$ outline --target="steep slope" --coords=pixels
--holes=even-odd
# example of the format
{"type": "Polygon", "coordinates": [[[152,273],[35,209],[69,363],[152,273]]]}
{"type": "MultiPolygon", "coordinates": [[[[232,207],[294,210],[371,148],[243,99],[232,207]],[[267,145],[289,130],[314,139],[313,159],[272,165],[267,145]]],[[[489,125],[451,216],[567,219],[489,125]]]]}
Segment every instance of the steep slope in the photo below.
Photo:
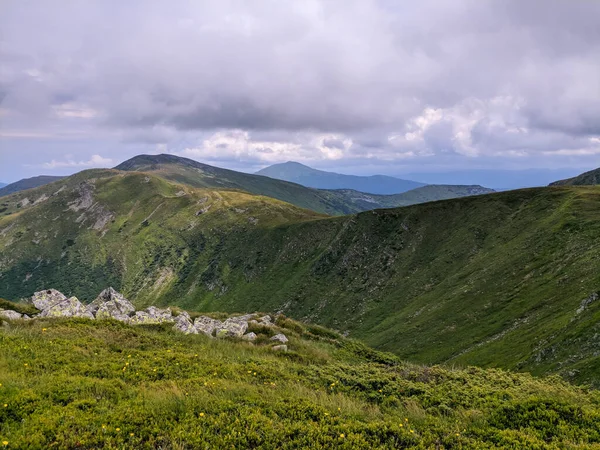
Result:
{"type": "Polygon", "coordinates": [[[256,172],[256,174],[300,184],[309,187],[321,189],[346,189],[358,191],[366,193],[383,195],[402,193],[423,186],[423,183],[382,175],[364,176],[346,175],[314,169],[305,165],[295,162],[289,162],[272,165],[256,172]]]}
{"type": "Polygon", "coordinates": [[[528,375],[470,368],[465,370],[411,365],[326,329],[304,325],[279,316],[275,328],[255,327],[256,333],[284,332],[290,338],[289,351],[276,353],[262,345],[176,333],[166,326],[128,326],[117,322],[80,319],[41,319],[0,327],[0,360],[1,374],[0,441],[5,448],[108,448],[131,449],[213,448],[316,449],[342,448],[363,449],[386,448],[594,448],[600,444],[600,395],[555,379],[535,379],[528,375]]]}
{"type": "Polygon", "coordinates": [[[581,185],[596,185],[600,184],[600,168],[580,174],[575,177],[557,181],[550,184],[552,186],[563,186],[568,185],[572,186],[581,185]]]}
{"type": "Polygon", "coordinates": [[[600,384],[599,329],[600,303],[597,299],[600,281],[595,262],[600,259],[600,188],[540,188],[435,202],[398,209],[369,211],[355,216],[328,218],[270,199],[236,192],[195,189],[143,173],[91,171],[66,179],[61,193],[45,187],[7,197],[7,215],[0,217],[0,296],[15,299],[49,286],[90,301],[103,286],[114,285],[141,305],[169,303],[203,311],[281,311],[293,317],[324,324],[415,361],[467,363],[532,371],[536,373],[558,372],[573,379],[600,384]]]}
{"type": "Polygon", "coordinates": [[[6,185],[0,184],[0,197],[6,196],[20,191],[38,187],[63,179],[65,177],[57,176],[45,176],[43,175],[30,178],[20,180],[16,182],[6,185]]]}

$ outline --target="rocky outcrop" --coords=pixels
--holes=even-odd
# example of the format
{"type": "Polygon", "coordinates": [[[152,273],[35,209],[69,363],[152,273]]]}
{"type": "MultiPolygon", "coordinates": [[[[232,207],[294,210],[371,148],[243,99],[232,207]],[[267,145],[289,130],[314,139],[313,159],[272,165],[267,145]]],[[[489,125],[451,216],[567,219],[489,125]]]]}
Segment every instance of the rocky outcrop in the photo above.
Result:
{"type": "Polygon", "coordinates": [[[198,334],[198,330],[194,326],[188,313],[183,311],[176,319],[173,329],[177,331],[181,332],[185,334],[198,334]]]}
{"type": "Polygon", "coordinates": [[[201,317],[196,318],[194,322],[194,326],[198,332],[202,332],[208,336],[213,336],[215,331],[223,325],[221,321],[204,316],[199,316],[201,317]]]}
{"type": "MultiPolygon", "coordinates": [[[[174,317],[170,308],[162,309],[154,306],[150,306],[144,310],[136,311],[134,306],[120,293],[110,287],[100,293],[96,299],[86,306],[75,297],[68,298],[59,291],[52,289],[37,292],[32,296],[31,303],[42,312],[31,317],[12,310],[0,309],[0,319],[15,320],[29,320],[37,318],[47,318],[78,317],[92,319],[112,319],[121,321],[131,325],[174,323],[173,329],[179,332],[187,334],[197,334],[201,333],[207,336],[223,338],[235,338],[250,342],[257,341],[258,335],[254,332],[247,332],[249,324],[272,327],[276,326],[269,315],[260,317],[255,313],[232,317],[222,321],[205,316],[197,317],[193,322],[188,312],[185,311],[174,317]]],[[[288,338],[280,332],[270,339],[275,345],[270,348],[276,351],[287,351],[288,338]]]]}
{"type": "Polygon", "coordinates": [[[101,292],[97,299],[89,305],[93,307],[87,309],[93,311],[97,305],[98,306],[95,314],[96,319],[105,319],[112,318],[119,321],[128,322],[130,318],[135,312],[135,307],[121,294],[120,294],[111,287],[101,292]]]}
{"type": "Polygon", "coordinates": [[[60,292],[54,289],[50,289],[37,292],[35,292],[31,299],[31,301],[36,308],[43,311],[62,301],[67,300],[67,297],[60,292]]]}
{"type": "Polygon", "coordinates": [[[216,336],[221,338],[230,337],[241,338],[247,330],[248,326],[248,322],[240,318],[230,318],[221,324],[221,325],[216,331],[216,336]]]}
{"type": "Polygon", "coordinates": [[[175,318],[173,317],[170,308],[162,309],[153,306],[149,306],[146,310],[142,311],[138,311],[129,319],[129,323],[133,325],[142,324],[158,324],[168,322],[174,322],[175,318]]]}
{"type": "MultiPolygon", "coordinates": [[[[38,317],[79,317],[93,319],[95,318],[76,297],[70,297],[70,298],[59,301],[42,310],[38,317]]],[[[58,291],[55,291],[61,295],[58,291]]]]}

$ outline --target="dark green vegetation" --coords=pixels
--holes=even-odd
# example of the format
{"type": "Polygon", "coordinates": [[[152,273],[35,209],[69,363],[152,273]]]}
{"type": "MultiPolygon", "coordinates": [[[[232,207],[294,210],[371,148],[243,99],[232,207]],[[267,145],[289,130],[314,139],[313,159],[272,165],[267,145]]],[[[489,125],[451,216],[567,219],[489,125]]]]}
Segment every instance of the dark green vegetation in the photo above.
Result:
{"type": "Polygon", "coordinates": [[[267,348],[239,342],[214,340],[204,336],[186,336],[170,330],[168,326],[129,326],[117,322],[74,319],[15,322],[0,328],[0,442],[6,448],[247,448],[281,449],[304,448],[476,448],[598,448],[600,444],[600,393],[572,386],[557,378],[537,379],[525,374],[511,374],[500,370],[471,368],[458,370],[410,365],[320,327],[307,326],[279,316],[277,324],[290,338],[290,352],[277,354],[267,348]]]}
{"type": "Polygon", "coordinates": [[[600,184],[600,168],[599,168],[581,174],[575,177],[567,179],[561,180],[551,183],[551,186],[561,186],[568,185],[572,186],[581,185],[596,185],[600,184]]]}
{"type": "Polygon", "coordinates": [[[199,189],[161,179],[156,173],[127,173],[107,170],[82,172],[59,183],[6,197],[0,223],[0,296],[12,299],[29,296],[36,290],[53,287],[88,302],[107,286],[114,286],[140,305],[176,304],[191,310],[245,312],[257,310],[282,311],[290,316],[341,330],[374,346],[417,362],[464,364],[525,370],[538,374],[558,373],[572,380],[600,385],[599,331],[600,303],[593,294],[600,289],[597,262],[600,258],[600,189],[592,186],[530,189],[430,203],[392,210],[376,210],[349,217],[327,218],[276,200],[234,191],[199,189]]]}
{"type": "Polygon", "coordinates": [[[57,176],[45,176],[43,175],[30,178],[20,180],[16,182],[6,185],[0,183],[0,197],[6,196],[17,192],[41,186],[63,179],[65,177],[57,176]]]}
{"type": "Polygon", "coordinates": [[[348,189],[366,193],[377,194],[395,194],[405,192],[423,186],[423,183],[382,175],[364,176],[346,175],[318,170],[296,162],[286,162],[288,163],[277,164],[267,167],[257,172],[256,174],[300,184],[304,186],[322,189],[348,189]]]}
{"type": "Polygon", "coordinates": [[[301,185],[263,176],[243,173],[206,165],[192,160],[171,155],[142,155],[133,158],[117,166],[116,170],[151,172],[163,178],[196,187],[218,189],[235,189],[284,201],[297,206],[325,214],[334,215],[349,214],[384,207],[392,207],[466,195],[472,195],[473,188],[477,188],[475,194],[493,192],[484,188],[469,186],[436,186],[407,197],[394,195],[372,195],[352,190],[326,190],[309,188],[301,185]]]}

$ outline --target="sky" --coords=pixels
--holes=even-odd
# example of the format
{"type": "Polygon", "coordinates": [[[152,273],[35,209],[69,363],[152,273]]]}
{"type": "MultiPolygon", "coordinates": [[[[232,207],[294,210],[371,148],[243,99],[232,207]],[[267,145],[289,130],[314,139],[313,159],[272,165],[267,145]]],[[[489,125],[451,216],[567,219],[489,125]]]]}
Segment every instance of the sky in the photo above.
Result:
{"type": "Polygon", "coordinates": [[[369,0],[201,0],[87,0],[38,1],[4,0],[0,1],[0,181],[8,182],[40,174],[68,174],[92,167],[111,167],[134,155],[144,153],[172,153],[222,167],[251,172],[271,164],[290,160],[341,173],[395,175],[444,172],[467,173],[532,169],[553,173],[577,173],[600,165],[600,2],[581,0],[425,0],[415,1],[369,0]]]}

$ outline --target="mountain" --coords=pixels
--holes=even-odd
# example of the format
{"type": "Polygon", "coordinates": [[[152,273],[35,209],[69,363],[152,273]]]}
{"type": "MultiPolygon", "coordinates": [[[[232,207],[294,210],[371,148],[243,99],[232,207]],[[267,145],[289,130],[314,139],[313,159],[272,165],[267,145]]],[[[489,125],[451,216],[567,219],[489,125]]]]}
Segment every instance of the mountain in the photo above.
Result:
{"type": "Polygon", "coordinates": [[[580,175],[570,178],[557,181],[550,184],[550,186],[563,186],[592,185],[596,185],[600,184],[600,168],[580,174],[580,175]]]}
{"type": "Polygon", "coordinates": [[[381,175],[365,176],[346,175],[318,170],[299,163],[290,161],[290,162],[272,165],[257,172],[255,174],[300,184],[304,186],[321,189],[348,189],[367,193],[384,195],[387,194],[396,194],[408,191],[423,186],[423,183],[381,175]]]}
{"type": "Polygon", "coordinates": [[[272,327],[253,325],[249,328],[259,336],[254,344],[242,341],[176,333],[170,324],[129,326],[116,321],[77,319],[43,319],[9,323],[0,328],[2,380],[2,396],[0,441],[5,448],[130,448],[141,449],[208,448],[315,449],[342,448],[593,448],[600,443],[600,397],[596,391],[578,388],[556,378],[547,379],[489,369],[432,367],[408,364],[327,329],[297,322],[280,315],[272,327]],[[270,350],[269,336],[283,332],[289,339],[287,353],[270,350]]]}
{"type": "MultiPolygon", "coordinates": [[[[574,380],[600,385],[600,358],[597,354],[600,305],[598,298],[600,278],[594,264],[600,257],[599,189],[563,187],[520,190],[427,203],[396,209],[375,210],[343,217],[329,217],[267,197],[229,190],[195,187],[163,178],[160,170],[137,172],[88,170],[54,184],[4,197],[0,226],[0,296],[12,299],[29,296],[36,290],[52,287],[88,301],[109,284],[127,293],[138,305],[171,304],[199,311],[280,311],[292,317],[325,325],[416,362],[466,364],[531,371],[536,374],[557,373],[574,380]]],[[[163,172],[173,178],[173,169],[163,172]]]]}
{"type": "Polygon", "coordinates": [[[4,183],[0,182],[0,188],[1,188],[7,185],[7,183],[4,183]]]}
{"type": "Polygon", "coordinates": [[[153,173],[166,179],[202,188],[234,189],[278,199],[320,213],[332,215],[350,214],[379,208],[399,206],[448,198],[492,192],[480,187],[458,186],[441,186],[424,189],[414,194],[398,195],[374,195],[347,189],[337,190],[316,189],[289,182],[263,176],[243,173],[211,166],[189,159],[171,155],[139,155],[115,167],[115,170],[153,173]]]}
{"type": "Polygon", "coordinates": [[[11,194],[17,192],[41,186],[63,179],[65,177],[57,176],[47,176],[43,175],[30,178],[23,179],[13,183],[6,185],[0,184],[0,197],[6,196],[11,194]]]}

